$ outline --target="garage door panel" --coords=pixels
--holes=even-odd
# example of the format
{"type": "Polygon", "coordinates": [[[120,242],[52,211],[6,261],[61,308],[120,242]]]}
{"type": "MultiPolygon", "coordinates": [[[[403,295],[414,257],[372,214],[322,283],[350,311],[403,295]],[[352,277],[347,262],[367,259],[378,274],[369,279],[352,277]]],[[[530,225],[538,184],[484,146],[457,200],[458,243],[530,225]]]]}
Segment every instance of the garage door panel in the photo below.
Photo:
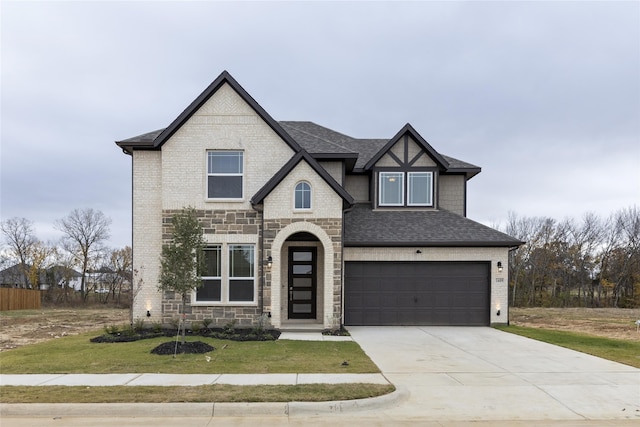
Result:
{"type": "Polygon", "coordinates": [[[345,324],[350,325],[489,325],[489,262],[483,262],[346,262],[345,267],[345,324]]]}

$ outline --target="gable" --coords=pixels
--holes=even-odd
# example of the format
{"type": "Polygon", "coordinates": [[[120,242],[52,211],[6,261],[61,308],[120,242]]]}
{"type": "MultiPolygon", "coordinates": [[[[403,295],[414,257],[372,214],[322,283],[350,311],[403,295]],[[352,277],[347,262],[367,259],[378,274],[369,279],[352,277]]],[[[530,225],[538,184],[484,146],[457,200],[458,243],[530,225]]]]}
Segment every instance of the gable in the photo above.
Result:
{"type": "Polygon", "coordinates": [[[341,218],[343,210],[343,201],[341,197],[323,177],[318,174],[306,161],[299,161],[269,193],[263,200],[263,214],[265,219],[286,218],[341,218]],[[296,184],[303,181],[309,183],[311,190],[311,209],[304,211],[294,210],[294,191],[296,184]]]}
{"type": "Polygon", "coordinates": [[[389,150],[372,166],[377,167],[397,167],[401,166],[424,167],[437,167],[438,163],[433,159],[432,155],[423,148],[411,135],[406,135],[389,148],[389,150]]]}
{"type": "MultiPolygon", "coordinates": [[[[421,152],[425,152],[441,170],[447,170],[449,166],[448,161],[420,136],[410,124],[406,124],[400,131],[371,158],[364,168],[365,170],[369,170],[375,166],[388,166],[385,164],[377,164],[383,157],[389,156],[396,161],[396,165],[406,165],[410,166],[422,157],[421,152]],[[411,145],[410,142],[420,148],[417,150],[415,146],[410,150],[411,145]],[[409,152],[417,154],[410,158],[409,152]]],[[[384,163],[389,162],[389,159],[384,159],[384,163]]]]}

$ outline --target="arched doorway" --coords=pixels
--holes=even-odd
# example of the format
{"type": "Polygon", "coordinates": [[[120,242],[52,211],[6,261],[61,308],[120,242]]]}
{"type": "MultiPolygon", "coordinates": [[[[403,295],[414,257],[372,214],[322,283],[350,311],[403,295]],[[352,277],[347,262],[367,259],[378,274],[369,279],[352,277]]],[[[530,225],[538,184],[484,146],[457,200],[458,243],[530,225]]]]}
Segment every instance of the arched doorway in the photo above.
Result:
{"type": "Polygon", "coordinates": [[[282,329],[305,327],[321,329],[325,327],[325,319],[331,317],[333,296],[334,268],[334,250],[331,240],[325,231],[317,225],[309,222],[296,222],[284,228],[276,235],[271,248],[272,253],[278,258],[278,262],[274,262],[271,273],[272,307],[272,326],[282,329]]]}

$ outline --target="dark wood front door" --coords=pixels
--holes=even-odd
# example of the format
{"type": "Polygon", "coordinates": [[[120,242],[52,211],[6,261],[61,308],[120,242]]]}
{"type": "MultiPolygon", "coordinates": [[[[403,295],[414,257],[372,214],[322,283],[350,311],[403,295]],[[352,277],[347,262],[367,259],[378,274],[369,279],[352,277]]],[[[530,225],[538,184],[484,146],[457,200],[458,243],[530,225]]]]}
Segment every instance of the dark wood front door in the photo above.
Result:
{"type": "Polygon", "coordinates": [[[317,281],[317,272],[316,247],[289,247],[288,302],[288,317],[291,319],[316,319],[317,281]]]}

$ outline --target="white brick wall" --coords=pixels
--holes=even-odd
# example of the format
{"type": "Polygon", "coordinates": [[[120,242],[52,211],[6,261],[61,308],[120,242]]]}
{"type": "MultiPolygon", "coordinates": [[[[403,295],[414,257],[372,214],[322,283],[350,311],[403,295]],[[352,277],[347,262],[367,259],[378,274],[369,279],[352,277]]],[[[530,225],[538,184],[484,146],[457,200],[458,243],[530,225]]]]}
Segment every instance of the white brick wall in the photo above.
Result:
{"type": "Polygon", "coordinates": [[[264,219],[289,218],[342,218],[342,198],[303,160],[293,169],[269,195],[264,201],[264,219]],[[303,180],[309,182],[311,186],[312,197],[311,204],[311,210],[294,210],[294,189],[296,184],[303,180]]]}
{"type": "Polygon", "coordinates": [[[508,248],[430,248],[416,247],[394,248],[363,248],[345,247],[344,252],[344,261],[468,261],[485,261],[490,262],[491,279],[490,312],[490,320],[491,324],[507,323],[508,319],[508,248]],[[499,260],[503,266],[503,271],[498,273],[497,264],[499,260]],[[501,312],[501,316],[496,315],[498,307],[501,312]],[[415,253],[419,248],[422,253],[415,253]]]}
{"type": "Polygon", "coordinates": [[[180,209],[185,206],[191,206],[197,209],[252,209],[249,200],[293,155],[293,151],[242,99],[231,87],[225,84],[163,145],[162,173],[163,209],[180,209]],[[213,149],[244,150],[244,200],[239,202],[211,202],[206,200],[206,152],[213,149]]]}
{"type": "Polygon", "coordinates": [[[148,309],[152,315],[149,320],[153,322],[159,322],[161,318],[162,302],[162,294],[156,290],[159,282],[160,262],[160,256],[162,244],[162,202],[159,184],[162,180],[161,164],[162,160],[162,153],[158,151],[133,151],[133,238],[134,300],[132,309],[133,319],[142,318],[146,320],[146,313],[148,309]]]}

